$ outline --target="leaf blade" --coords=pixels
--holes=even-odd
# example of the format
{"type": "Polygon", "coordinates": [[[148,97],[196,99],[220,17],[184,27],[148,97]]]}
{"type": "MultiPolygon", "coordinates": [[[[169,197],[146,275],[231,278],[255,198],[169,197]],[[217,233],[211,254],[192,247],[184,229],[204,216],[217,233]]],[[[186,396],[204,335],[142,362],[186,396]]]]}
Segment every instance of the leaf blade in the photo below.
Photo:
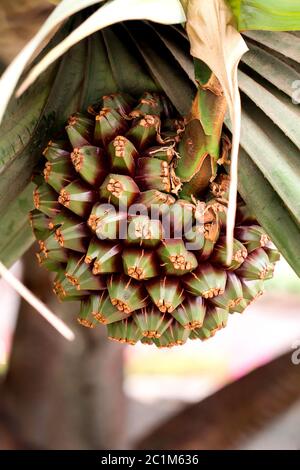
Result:
{"type": "Polygon", "coordinates": [[[256,41],[288,58],[300,63],[300,38],[291,34],[287,32],[276,32],[278,33],[267,31],[248,31],[244,33],[246,37],[256,41]]]}
{"type": "Polygon", "coordinates": [[[238,74],[239,80],[239,87],[286,135],[299,149],[300,147],[300,111],[298,107],[294,105],[290,99],[276,90],[270,90],[253,79],[240,70],[238,74]]]}
{"type": "MultiPolygon", "coordinates": [[[[300,223],[300,189],[299,182],[300,178],[299,155],[299,151],[285,135],[264,115],[252,104],[248,102],[246,111],[245,106],[242,116],[243,124],[241,136],[241,144],[254,163],[282,200],[297,222],[300,223]]],[[[231,126],[229,121],[225,120],[227,127],[231,126]]]]}
{"type": "Polygon", "coordinates": [[[36,79],[48,66],[56,60],[75,44],[95,32],[108,26],[122,21],[146,19],[156,22],[167,24],[182,23],[185,19],[184,11],[179,0],[165,0],[162,4],[160,0],[145,0],[142,2],[138,0],[127,0],[125,10],[123,0],[112,0],[100,8],[57,46],[50,51],[31,71],[18,90],[16,95],[20,96],[36,79]]]}
{"type": "Polygon", "coordinates": [[[247,43],[250,51],[243,56],[242,61],[245,64],[286,94],[287,95],[292,98],[295,89],[290,85],[300,79],[300,74],[295,69],[295,68],[287,64],[271,53],[257,46],[248,40],[247,43]]]}
{"type": "Polygon", "coordinates": [[[290,215],[286,207],[278,195],[249,156],[245,150],[241,147],[239,158],[239,192],[259,222],[267,232],[274,243],[297,274],[300,276],[300,253],[299,248],[300,228],[290,215]]]}
{"type": "Polygon", "coordinates": [[[298,0],[268,0],[267,2],[264,0],[227,0],[231,7],[235,16],[239,30],[260,30],[277,31],[300,30],[300,6],[298,0]]]}
{"type": "Polygon", "coordinates": [[[0,258],[6,267],[11,267],[14,262],[25,253],[34,241],[33,234],[29,222],[28,214],[31,209],[33,209],[33,198],[32,196],[34,184],[29,184],[16,200],[9,204],[5,213],[1,218],[0,239],[0,258]]]}
{"type": "MultiPolygon", "coordinates": [[[[20,99],[11,101],[6,117],[1,127],[0,144],[0,190],[1,196],[0,211],[5,210],[8,203],[17,197],[30,181],[34,167],[41,157],[41,152],[52,135],[61,129],[70,114],[77,110],[80,106],[80,90],[84,69],[85,44],[81,43],[66,55],[60,63],[48,69],[46,74],[20,99]],[[63,82],[65,87],[60,86],[63,82]]],[[[62,28],[69,30],[70,24],[62,28]]],[[[59,38],[62,32],[57,32],[59,38]]]]}
{"type": "Polygon", "coordinates": [[[141,96],[145,90],[152,91],[157,91],[157,87],[148,72],[145,68],[145,64],[136,56],[138,52],[136,46],[127,32],[120,24],[117,24],[108,29],[103,30],[102,32],[113,75],[117,85],[117,89],[121,90],[134,96],[141,96]]]}
{"type": "Polygon", "coordinates": [[[187,80],[187,76],[181,68],[175,61],[171,53],[165,48],[163,43],[153,30],[153,29],[146,25],[142,30],[136,26],[133,28],[124,25],[136,44],[143,58],[148,66],[149,71],[177,109],[181,115],[186,115],[190,110],[195,93],[195,88],[191,80],[187,80]],[[145,40],[145,30],[147,33],[147,40],[145,40]]]}

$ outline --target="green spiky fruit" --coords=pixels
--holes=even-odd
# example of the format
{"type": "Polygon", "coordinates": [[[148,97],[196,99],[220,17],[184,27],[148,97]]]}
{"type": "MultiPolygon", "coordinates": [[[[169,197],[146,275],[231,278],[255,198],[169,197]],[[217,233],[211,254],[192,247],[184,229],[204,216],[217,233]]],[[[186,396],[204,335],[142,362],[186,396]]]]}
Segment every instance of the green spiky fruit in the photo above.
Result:
{"type": "Polygon", "coordinates": [[[192,131],[199,128],[195,123],[185,131],[186,122],[176,113],[166,97],[148,92],[138,101],[120,93],[103,97],[101,104],[89,107],[89,113],[77,113],[70,117],[60,141],[50,141],[43,153],[46,160],[42,175],[36,177],[37,187],[34,193],[35,208],[30,214],[30,221],[40,249],[37,255],[40,264],[55,273],[54,290],[60,300],[81,301],[78,317],[79,324],[92,328],[100,324],[107,325],[108,337],[121,343],[155,345],[160,348],[183,344],[189,339],[208,339],[226,325],[229,313],[241,312],[262,293],[264,281],[272,276],[274,264],[279,258],[278,252],[256,221],[248,217],[243,201],[239,200],[232,261],[227,264],[226,219],[228,200],[229,178],[221,167],[217,168],[215,163],[201,166],[201,137],[192,131]],[[201,184],[201,192],[195,186],[201,184]]]}

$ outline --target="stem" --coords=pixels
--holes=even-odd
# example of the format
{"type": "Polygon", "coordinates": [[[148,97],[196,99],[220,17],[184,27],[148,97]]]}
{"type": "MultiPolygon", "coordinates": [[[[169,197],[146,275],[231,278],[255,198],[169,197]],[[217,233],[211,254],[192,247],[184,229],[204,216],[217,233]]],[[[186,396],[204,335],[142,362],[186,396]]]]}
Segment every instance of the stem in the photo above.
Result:
{"type": "Polygon", "coordinates": [[[75,335],[64,322],[51,312],[46,305],[42,302],[22,283],[5,267],[0,260],[0,274],[11,287],[21,296],[42,316],[64,337],[68,340],[71,341],[75,339],[75,335]]]}

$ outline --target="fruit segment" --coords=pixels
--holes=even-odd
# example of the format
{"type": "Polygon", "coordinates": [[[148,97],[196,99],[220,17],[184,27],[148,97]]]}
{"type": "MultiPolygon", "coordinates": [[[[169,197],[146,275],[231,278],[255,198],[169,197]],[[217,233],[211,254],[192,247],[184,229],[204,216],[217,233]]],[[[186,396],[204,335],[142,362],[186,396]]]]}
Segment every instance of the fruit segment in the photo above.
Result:
{"type": "Polygon", "coordinates": [[[121,259],[120,254],[122,251],[122,246],[120,243],[116,242],[101,241],[97,239],[92,239],[89,245],[85,258],[85,263],[91,265],[92,265],[92,273],[95,275],[102,274],[115,273],[120,271],[121,267],[121,259]]]}
{"type": "Polygon", "coordinates": [[[154,303],[162,313],[172,313],[178,305],[180,305],[184,299],[184,290],[181,285],[178,279],[165,276],[161,278],[152,280],[146,284],[146,288],[151,298],[154,303]]]}
{"type": "Polygon", "coordinates": [[[142,309],[142,310],[134,314],[133,318],[139,328],[142,332],[143,336],[149,338],[160,338],[164,332],[165,332],[172,322],[172,317],[167,314],[163,314],[153,306],[142,309]]]}
{"type": "Polygon", "coordinates": [[[64,157],[60,157],[52,161],[47,161],[44,170],[44,178],[46,183],[50,186],[58,193],[64,186],[66,186],[73,181],[75,176],[75,172],[70,161],[64,157]]]}
{"type": "Polygon", "coordinates": [[[90,313],[96,322],[104,325],[117,322],[124,319],[129,316],[125,312],[119,311],[116,307],[112,305],[110,298],[107,292],[103,291],[99,294],[89,296],[89,299],[84,301],[88,304],[90,313]]]}
{"type": "Polygon", "coordinates": [[[119,209],[123,207],[128,208],[132,204],[139,194],[139,189],[136,183],[131,177],[123,175],[113,174],[109,174],[106,178],[102,184],[100,188],[100,198],[114,205],[119,209]]]}
{"type": "Polygon", "coordinates": [[[213,264],[221,266],[231,271],[236,269],[240,267],[246,259],[248,254],[247,250],[243,244],[239,241],[235,239],[233,241],[233,250],[232,261],[228,266],[226,257],[227,255],[227,251],[226,236],[221,236],[215,245],[213,253],[210,259],[213,264]]]}
{"type": "Polygon", "coordinates": [[[91,144],[94,124],[92,119],[80,113],[74,113],[69,119],[68,123],[66,127],[66,131],[70,142],[73,148],[76,148],[91,144]]]}
{"type": "Polygon", "coordinates": [[[148,304],[148,297],[147,293],[142,285],[131,278],[124,275],[112,275],[107,282],[107,287],[110,298],[112,303],[118,310],[127,314],[140,309],[144,307],[148,304]]]}
{"type": "Polygon", "coordinates": [[[118,136],[108,145],[108,151],[109,163],[111,168],[115,173],[119,174],[123,174],[131,176],[134,176],[135,172],[135,160],[138,154],[134,146],[126,137],[122,136],[118,136]]]}
{"type": "Polygon", "coordinates": [[[161,247],[157,251],[158,256],[160,260],[160,265],[167,275],[176,275],[180,276],[194,270],[198,265],[196,257],[193,253],[188,251],[185,247],[183,240],[172,239],[168,239],[163,241],[161,247]]]}
{"type": "Polygon", "coordinates": [[[184,302],[175,310],[172,312],[172,316],[185,328],[190,330],[194,330],[196,328],[200,328],[203,324],[204,319],[206,312],[206,305],[202,297],[188,296],[184,302]]]}
{"type": "Polygon", "coordinates": [[[83,217],[87,215],[90,211],[93,205],[96,200],[96,192],[91,189],[88,185],[79,180],[75,180],[60,191],[58,199],[59,203],[71,211],[79,216],[83,217]]]}
{"type": "Polygon", "coordinates": [[[131,345],[135,345],[143,336],[142,332],[136,323],[130,318],[128,319],[122,320],[114,323],[108,324],[107,329],[109,339],[122,343],[126,343],[131,345]]]}
{"type": "Polygon", "coordinates": [[[208,263],[201,263],[196,270],[191,273],[184,276],[182,280],[185,287],[187,291],[194,295],[202,296],[207,299],[212,298],[224,293],[225,287],[226,285],[227,275],[225,271],[214,267],[208,263]]]}
{"type": "Polygon", "coordinates": [[[156,255],[151,251],[141,250],[137,248],[126,248],[123,252],[122,257],[124,273],[137,280],[146,280],[158,276],[160,271],[158,261],[156,255]]]}
{"type": "Polygon", "coordinates": [[[75,169],[86,182],[93,186],[100,185],[103,181],[107,173],[106,169],[107,165],[107,158],[103,150],[97,147],[93,146],[84,146],[80,148],[74,148],[71,154],[71,160],[73,165],[75,169]]]}
{"type": "Polygon", "coordinates": [[[154,115],[146,115],[134,124],[126,135],[126,136],[133,144],[139,152],[143,151],[145,148],[155,144],[158,130],[160,124],[160,120],[158,116],[154,115]]]}

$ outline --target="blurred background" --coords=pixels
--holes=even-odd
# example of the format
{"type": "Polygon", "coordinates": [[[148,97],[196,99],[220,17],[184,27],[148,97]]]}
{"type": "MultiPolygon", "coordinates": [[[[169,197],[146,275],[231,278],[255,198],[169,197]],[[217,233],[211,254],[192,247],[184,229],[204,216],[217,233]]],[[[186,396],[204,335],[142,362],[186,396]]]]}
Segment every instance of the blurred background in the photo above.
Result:
{"type": "MultiPolygon", "coordinates": [[[[230,317],[228,327],[206,342],[190,341],[183,347],[161,350],[151,346],[124,347],[107,340],[104,327],[88,330],[77,325],[75,320],[78,307],[72,303],[58,304],[51,292],[49,274],[39,268],[32,250],[20,261],[13,266],[12,271],[59,315],[66,321],[76,334],[76,339],[72,344],[63,339],[0,279],[0,449],[7,449],[205,449],[300,449],[300,366],[295,363],[300,356],[297,351],[300,347],[300,281],[284,260],[277,264],[274,279],[268,282],[267,292],[241,315],[236,314],[230,317]]],[[[0,61],[3,70],[44,20],[53,6],[46,0],[19,0],[15,2],[2,2],[0,12],[0,61]]]]}

